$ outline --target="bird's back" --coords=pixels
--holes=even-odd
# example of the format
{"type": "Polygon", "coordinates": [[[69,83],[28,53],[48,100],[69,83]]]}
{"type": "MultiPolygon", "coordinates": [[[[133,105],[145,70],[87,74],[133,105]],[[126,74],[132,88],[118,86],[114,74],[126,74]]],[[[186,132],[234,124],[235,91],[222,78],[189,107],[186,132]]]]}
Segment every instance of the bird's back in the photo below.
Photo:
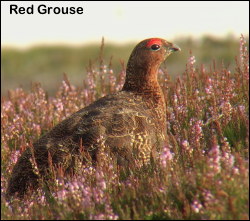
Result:
{"type": "Polygon", "coordinates": [[[35,148],[35,152],[38,156],[41,149],[51,152],[52,160],[54,155],[56,161],[60,162],[62,161],[56,159],[60,150],[72,152],[79,150],[79,146],[82,145],[86,151],[90,154],[93,160],[98,160],[98,154],[101,148],[98,148],[101,144],[106,147],[106,150],[115,155],[119,156],[118,163],[121,163],[129,157],[133,158],[145,163],[150,159],[151,149],[159,142],[164,139],[165,129],[159,121],[163,121],[162,116],[156,114],[161,112],[155,107],[146,102],[143,97],[132,92],[119,91],[118,93],[106,96],[100,99],[75,113],[60,123],[44,136],[42,137],[34,144],[35,148]],[[134,151],[136,155],[132,157],[134,151]]]}

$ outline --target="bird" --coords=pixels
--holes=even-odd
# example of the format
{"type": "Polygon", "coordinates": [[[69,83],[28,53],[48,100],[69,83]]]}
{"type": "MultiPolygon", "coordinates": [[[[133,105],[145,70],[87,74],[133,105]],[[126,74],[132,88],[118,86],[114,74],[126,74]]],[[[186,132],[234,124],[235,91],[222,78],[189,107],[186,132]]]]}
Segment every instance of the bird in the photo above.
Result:
{"type": "Polygon", "coordinates": [[[149,163],[151,158],[164,144],[166,137],[166,108],[165,99],[157,78],[159,67],[171,53],[182,50],[178,46],[168,41],[161,38],[148,38],[138,43],[133,50],[130,56],[127,64],[125,82],[121,90],[115,93],[107,95],[99,99],[69,116],[33,143],[32,147],[27,148],[22,154],[15,165],[11,174],[7,187],[6,196],[9,198],[13,196],[23,197],[29,188],[36,189],[39,183],[38,179],[40,175],[44,177],[48,174],[50,164],[55,165],[62,165],[66,171],[75,166],[74,162],[79,154],[79,150],[83,148],[93,162],[97,163],[101,161],[100,157],[103,151],[109,152],[113,156],[119,166],[124,167],[129,167],[137,162],[141,166],[149,163]]]}

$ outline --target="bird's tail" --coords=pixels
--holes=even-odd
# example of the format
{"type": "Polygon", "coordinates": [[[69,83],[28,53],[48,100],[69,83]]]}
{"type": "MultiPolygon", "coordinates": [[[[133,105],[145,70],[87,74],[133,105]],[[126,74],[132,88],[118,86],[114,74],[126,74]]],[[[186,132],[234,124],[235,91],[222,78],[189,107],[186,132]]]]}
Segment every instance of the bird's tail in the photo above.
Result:
{"type": "Polygon", "coordinates": [[[10,199],[12,196],[16,196],[22,198],[25,194],[29,188],[36,189],[38,185],[38,181],[39,175],[36,170],[36,165],[35,167],[32,155],[31,148],[27,148],[24,152],[19,159],[13,169],[11,176],[9,180],[7,189],[6,194],[6,199],[10,199]]]}

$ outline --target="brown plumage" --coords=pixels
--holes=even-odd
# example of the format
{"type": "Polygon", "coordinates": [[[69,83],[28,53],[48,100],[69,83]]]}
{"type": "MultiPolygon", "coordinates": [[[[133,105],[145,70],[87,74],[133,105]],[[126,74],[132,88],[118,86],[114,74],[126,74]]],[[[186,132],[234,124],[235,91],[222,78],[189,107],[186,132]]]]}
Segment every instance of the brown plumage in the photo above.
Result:
{"type": "Polygon", "coordinates": [[[125,83],[121,91],[104,97],[75,113],[57,125],[50,131],[33,144],[33,148],[26,149],[14,167],[8,186],[7,192],[7,196],[13,196],[16,192],[18,196],[23,196],[29,187],[36,188],[38,181],[38,173],[45,177],[48,171],[50,161],[54,165],[62,165],[66,171],[75,167],[75,160],[79,154],[80,145],[90,155],[93,160],[98,162],[101,151],[107,151],[113,155],[117,161],[118,165],[125,166],[130,166],[136,161],[141,165],[147,163],[154,154],[155,148],[162,147],[165,139],[166,127],[166,108],[162,91],[157,80],[157,74],[160,65],[171,52],[180,50],[178,47],[165,40],[157,38],[151,38],[140,42],[134,49],[129,59],[127,66],[125,83]],[[100,146],[105,147],[104,150],[100,146]]]}

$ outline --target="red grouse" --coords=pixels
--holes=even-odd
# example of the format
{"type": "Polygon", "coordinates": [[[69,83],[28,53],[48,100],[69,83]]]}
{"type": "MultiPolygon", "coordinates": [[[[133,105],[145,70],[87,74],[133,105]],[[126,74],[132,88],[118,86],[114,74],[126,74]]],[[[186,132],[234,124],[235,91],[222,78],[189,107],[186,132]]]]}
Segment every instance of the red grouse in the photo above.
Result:
{"type": "Polygon", "coordinates": [[[162,147],[165,139],[166,127],[166,108],[163,93],[158,83],[157,76],[159,67],[166,57],[175,51],[179,51],[180,48],[165,40],[158,38],[145,39],[137,45],[132,52],[127,65],[125,83],[121,91],[101,98],[90,105],[80,110],[64,120],[33,144],[34,149],[29,148],[25,150],[14,167],[11,177],[8,184],[7,193],[8,197],[16,194],[21,197],[23,196],[29,187],[34,188],[38,186],[38,172],[44,176],[48,173],[49,163],[56,165],[62,165],[66,171],[74,166],[74,159],[79,153],[80,146],[89,154],[94,162],[98,162],[102,150],[111,153],[117,161],[117,165],[126,166],[132,165],[135,161],[142,165],[149,162],[151,156],[153,156],[156,148],[162,147]],[[99,145],[105,146],[105,150],[99,145]],[[35,171],[35,164],[37,167],[35,171]]]}

